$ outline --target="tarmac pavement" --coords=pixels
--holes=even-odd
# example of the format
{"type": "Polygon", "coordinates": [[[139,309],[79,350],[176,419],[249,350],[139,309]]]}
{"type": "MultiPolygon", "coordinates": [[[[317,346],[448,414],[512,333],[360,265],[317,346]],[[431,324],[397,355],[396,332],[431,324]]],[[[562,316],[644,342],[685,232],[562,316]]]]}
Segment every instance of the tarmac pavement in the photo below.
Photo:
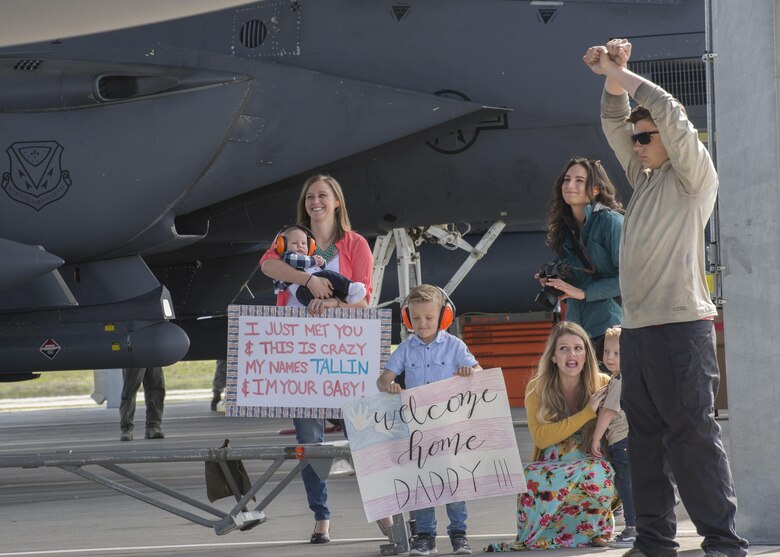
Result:
{"type": "MultiPolygon", "coordinates": [[[[379,545],[386,542],[375,525],[366,523],[355,477],[340,477],[329,480],[332,513],[331,543],[314,546],[307,543],[313,524],[300,478],[296,477],[267,508],[268,521],[251,530],[218,536],[213,531],[57,468],[0,468],[0,557],[43,555],[158,556],[242,556],[269,555],[292,556],[380,556],[379,545]]],[[[137,439],[130,443],[119,443],[118,410],[98,406],[87,396],[81,405],[51,399],[50,404],[17,405],[13,410],[0,400],[0,461],[9,455],[69,451],[76,453],[111,452],[122,454],[151,449],[183,449],[218,447],[229,437],[234,448],[295,445],[294,436],[278,434],[291,426],[291,420],[232,418],[209,411],[210,390],[168,396],[163,427],[167,437],[162,440],[137,439]]],[[[476,555],[490,542],[513,540],[515,523],[515,496],[469,501],[469,539],[476,555]]],[[[127,466],[138,473],[206,502],[202,462],[169,462],[127,466]]],[[[699,538],[682,505],[677,507],[680,556],[702,556],[699,538]]],[[[581,548],[545,551],[552,557],[591,555],[619,557],[624,549],[581,548]]],[[[531,444],[522,407],[513,409],[520,455],[530,455],[531,444]]],[[[751,548],[751,555],[780,556],[780,546],[758,546],[751,548]]],[[[252,479],[266,471],[264,462],[248,461],[244,462],[252,479]]],[[[437,540],[440,555],[450,553],[449,539],[441,535],[437,540]]],[[[293,464],[285,463],[269,482],[274,485],[293,464]]],[[[440,533],[446,523],[446,515],[439,511],[440,533]]],[[[229,499],[213,505],[226,509],[232,506],[229,499]]],[[[340,434],[330,434],[328,441],[344,440],[340,434]]],[[[142,425],[143,402],[137,410],[142,425]]],[[[728,436],[728,420],[720,423],[728,436]]]]}

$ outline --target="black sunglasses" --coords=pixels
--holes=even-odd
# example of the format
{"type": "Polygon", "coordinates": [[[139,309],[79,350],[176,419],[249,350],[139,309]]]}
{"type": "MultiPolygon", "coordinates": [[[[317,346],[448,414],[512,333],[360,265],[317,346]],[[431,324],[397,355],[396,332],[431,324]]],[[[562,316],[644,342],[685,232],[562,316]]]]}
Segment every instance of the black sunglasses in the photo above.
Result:
{"type": "Polygon", "coordinates": [[[642,145],[648,145],[651,140],[651,135],[660,133],[657,131],[651,131],[647,132],[644,132],[633,134],[630,136],[632,144],[638,141],[642,145]]]}

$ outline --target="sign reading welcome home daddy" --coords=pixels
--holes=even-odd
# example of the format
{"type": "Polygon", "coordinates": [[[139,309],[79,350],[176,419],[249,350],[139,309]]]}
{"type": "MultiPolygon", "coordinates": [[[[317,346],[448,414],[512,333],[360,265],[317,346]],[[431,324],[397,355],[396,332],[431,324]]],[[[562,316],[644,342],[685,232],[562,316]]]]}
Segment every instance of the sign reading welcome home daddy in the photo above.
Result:
{"type": "Polygon", "coordinates": [[[322,316],[313,316],[304,308],[238,305],[229,307],[228,344],[228,375],[226,416],[293,417],[340,417],[344,402],[377,394],[376,381],[389,355],[390,339],[390,311],[373,309],[330,309],[322,316]]]}
{"type": "Polygon", "coordinates": [[[468,378],[458,376],[404,391],[397,395],[382,393],[345,404],[343,410],[353,459],[367,519],[371,521],[403,512],[452,502],[526,492],[526,483],[516,441],[503,375],[499,368],[476,372],[468,378]]]}

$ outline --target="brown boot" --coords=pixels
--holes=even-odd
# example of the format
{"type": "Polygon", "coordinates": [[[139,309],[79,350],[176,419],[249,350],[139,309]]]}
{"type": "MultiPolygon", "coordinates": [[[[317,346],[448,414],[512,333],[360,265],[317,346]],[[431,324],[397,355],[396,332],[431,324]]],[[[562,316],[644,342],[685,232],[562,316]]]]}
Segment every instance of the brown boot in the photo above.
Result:
{"type": "Polygon", "coordinates": [[[153,425],[155,426],[147,426],[145,433],[145,439],[161,439],[166,437],[159,426],[153,425]]]}

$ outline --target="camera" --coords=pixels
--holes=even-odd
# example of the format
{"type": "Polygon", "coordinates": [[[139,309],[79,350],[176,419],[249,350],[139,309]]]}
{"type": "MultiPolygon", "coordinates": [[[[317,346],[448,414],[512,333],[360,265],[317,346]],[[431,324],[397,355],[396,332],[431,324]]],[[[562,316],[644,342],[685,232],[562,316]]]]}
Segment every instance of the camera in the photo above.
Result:
{"type": "MultiPolygon", "coordinates": [[[[570,266],[559,260],[555,260],[542,265],[538,273],[539,278],[554,278],[558,279],[569,280],[572,275],[570,266]]],[[[560,297],[564,292],[550,286],[544,286],[535,299],[535,303],[539,305],[546,311],[552,311],[556,306],[560,297]]]]}

